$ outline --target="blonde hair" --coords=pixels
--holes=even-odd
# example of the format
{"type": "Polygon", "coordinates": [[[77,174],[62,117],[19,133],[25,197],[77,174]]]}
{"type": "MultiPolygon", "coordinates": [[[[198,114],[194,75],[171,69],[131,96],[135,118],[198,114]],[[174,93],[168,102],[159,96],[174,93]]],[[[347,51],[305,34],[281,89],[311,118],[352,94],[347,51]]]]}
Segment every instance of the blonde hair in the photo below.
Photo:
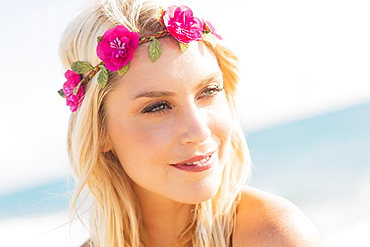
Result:
{"type": "MultiPolygon", "coordinates": [[[[71,205],[74,212],[78,215],[81,208],[85,204],[89,204],[90,220],[90,227],[91,243],[95,246],[113,246],[136,247],[143,246],[140,238],[141,218],[137,201],[130,180],[118,160],[112,152],[102,152],[104,141],[107,136],[105,110],[105,98],[115,86],[114,74],[111,74],[107,86],[102,90],[94,77],[88,84],[84,100],[79,110],[71,114],[68,138],[68,151],[70,162],[76,178],[77,184],[71,205]],[[90,205],[89,198],[93,200],[90,205]]],[[[235,220],[237,203],[241,189],[245,184],[249,175],[250,165],[249,155],[244,136],[237,120],[235,101],[236,88],[238,80],[238,65],[237,58],[234,53],[219,42],[215,47],[207,39],[200,41],[205,43],[215,54],[223,74],[225,92],[235,123],[232,131],[230,156],[224,167],[221,185],[216,195],[211,199],[195,205],[193,219],[179,237],[177,244],[191,245],[198,247],[215,246],[213,247],[230,246],[235,220]]],[[[109,0],[92,3],[81,11],[70,24],[66,30],[60,48],[61,58],[66,68],[70,68],[71,64],[76,61],[86,61],[92,64],[98,64],[99,60],[95,52],[96,44],[96,37],[101,35],[108,29],[121,24],[142,36],[154,33],[163,29],[159,21],[158,11],[159,5],[153,1],[145,0],[109,0]]]]}

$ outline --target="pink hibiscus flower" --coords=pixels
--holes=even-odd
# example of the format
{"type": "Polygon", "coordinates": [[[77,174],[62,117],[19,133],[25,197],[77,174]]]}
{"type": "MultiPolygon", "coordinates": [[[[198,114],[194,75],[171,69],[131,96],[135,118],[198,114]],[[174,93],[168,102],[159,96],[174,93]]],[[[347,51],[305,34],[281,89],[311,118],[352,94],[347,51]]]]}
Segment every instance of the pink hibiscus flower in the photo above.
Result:
{"type": "Polygon", "coordinates": [[[119,25],[114,28],[107,30],[102,37],[102,40],[98,44],[96,51],[98,56],[101,60],[105,62],[105,66],[108,70],[112,71],[116,71],[120,69],[131,61],[133,57],[135,51],[138,46],[139,42],[139,36],[136,32],[132,32],[122,25],[119,25]]]}
{"type": "Polygon", "coordinates": [[[202,39],[202,33],[204,25],[203,21],[196,17],[193,17],[193,13],[191,9],[186,6],[182,6],[178,7],[173,5],[168,8],[163,17],[164,24],[171,35],[180,42],[186,43],[190,43],[192,41],[198,41],[202,39]]]}
{"type": "Polygon", "coordinates": [[[66,97],[66,103],[68,107],[69,105],[71,112],[75,112],[81,104],[84,96],[84,90],[82,84],[79,88],[76,95],[73,94],[73,91],[77,85],[78,85],[81,80],[81,75],[69,70],[65,73],[65,76],[67,80],[64,84],[63,86],[63,90],[66,97]]]}

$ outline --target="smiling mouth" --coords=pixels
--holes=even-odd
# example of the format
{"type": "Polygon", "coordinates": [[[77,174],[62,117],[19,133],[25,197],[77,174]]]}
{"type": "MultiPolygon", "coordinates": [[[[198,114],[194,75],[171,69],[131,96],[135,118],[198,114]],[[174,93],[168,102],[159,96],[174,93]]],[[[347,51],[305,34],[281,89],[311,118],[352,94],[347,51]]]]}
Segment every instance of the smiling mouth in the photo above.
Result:
{"type": "Polygon", "coordinates": [[[192,166],[198,166],[204,164],[209,160],[210,160],[210,159],[212,155],[207,155],[209,156],[204,156],[206,157],[198,161],[193,162],[183,163],[183,165],[192,166]]]}
{"type": "Polygon", "coordinates": [[[199,172],[210,169],[213,166],[214,162],[214,156],[213,154],[217,151],[213,151],[203,155],[196,156],[190,159],[180,162],[176,164],[172,164],[170,165],[181,170],[195,172],[199,172]]]}

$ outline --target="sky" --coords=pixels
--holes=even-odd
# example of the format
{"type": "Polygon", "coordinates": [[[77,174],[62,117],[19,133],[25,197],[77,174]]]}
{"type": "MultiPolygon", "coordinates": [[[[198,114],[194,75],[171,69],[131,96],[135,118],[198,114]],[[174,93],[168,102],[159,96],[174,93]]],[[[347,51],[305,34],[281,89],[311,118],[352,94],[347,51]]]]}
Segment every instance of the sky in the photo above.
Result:
{"type": "MultiPolygon", "coordinates": [[[[228,44],[239,55],[241,64],[241,82],[239,94],[240,119],[244,129],[249,132],[325,113],[370,101],[370,34],[369,30],[370,16],[370,2],[366,0],[246,0],[212,1],[200,0],[198,1],[181,1],[193,8],[195,13],[199,13],[211,21],[228,44]]],[[[69,172],[65,141],[69,114],[69,110],[64,101],[56,92],[62,87],[64,70],[58,59],[58,47],[60,38],[67,23],[73,15],[88,0],[19,0],[7,1],[1,0],[0,17],[0,40],[1,70],[0,113],[1,117],[0,126],[0,195],[13,191],[65,177],[69,172]]]]}

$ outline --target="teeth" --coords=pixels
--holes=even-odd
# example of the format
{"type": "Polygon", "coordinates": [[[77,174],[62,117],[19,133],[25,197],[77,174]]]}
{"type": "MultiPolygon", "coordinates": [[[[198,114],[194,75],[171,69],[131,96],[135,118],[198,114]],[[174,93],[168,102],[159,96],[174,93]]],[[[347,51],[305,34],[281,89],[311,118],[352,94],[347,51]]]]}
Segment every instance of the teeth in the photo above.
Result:
{"type": "Polygon", "coordinates": [[[207,157],[199,161],[188,163],[183,164],[185,165],[199,165],[206,162],[210,159],[211,156],[207,156],[207,157]]]}

